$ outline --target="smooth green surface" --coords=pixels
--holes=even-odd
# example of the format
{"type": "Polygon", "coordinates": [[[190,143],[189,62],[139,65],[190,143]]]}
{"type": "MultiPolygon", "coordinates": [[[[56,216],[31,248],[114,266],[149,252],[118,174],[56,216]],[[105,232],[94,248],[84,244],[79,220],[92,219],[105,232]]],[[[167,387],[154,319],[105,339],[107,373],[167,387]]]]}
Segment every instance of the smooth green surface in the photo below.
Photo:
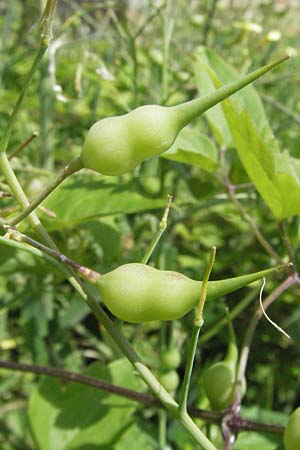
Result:
{"type": "MultiPolygon", "coordinates": [[[[177,272],[171,271],[162,271],[146,265],[137,263],[132,263],[123,265],[112,271],[100,277],[97,283],[98,288],[104,303],[115,316],[122,320],[130,322],[141,322],[157,320],[172,320],[183,316],[197,305],[200,297],[201,282],[193,280],[177,272]]],[[[273,272],[275,268],[230,279],[208,282],[207,295],[207,300],[221,296],[241,288],[273,272]]]]}
{"type": "MultiPolygon", "coordinates": [[[[136,403],[118,396],[76,383],[61,384],[59,380],[47,377],[31,395],[29,407],[29,418],[32,431],[39,450],[61,450],[85,448],[102,447],[110,448],[118,434],[126,429],[132,419],[133,413],[136,407],[136,403]]],[[[139,389],[140,386],[137,379],[133,374],[131,366],[125,359],[113,362],[108,366],[97,363],[92,364],[84,373],[88,375],[134,389],[139,389]]]]}
{"type": "Polygon", "coordinates": [[[299,407],[290,415],[289,419],[284,435],[284,440],[285,450],[299,450],[300,446],[300,407],[299,407]]]}

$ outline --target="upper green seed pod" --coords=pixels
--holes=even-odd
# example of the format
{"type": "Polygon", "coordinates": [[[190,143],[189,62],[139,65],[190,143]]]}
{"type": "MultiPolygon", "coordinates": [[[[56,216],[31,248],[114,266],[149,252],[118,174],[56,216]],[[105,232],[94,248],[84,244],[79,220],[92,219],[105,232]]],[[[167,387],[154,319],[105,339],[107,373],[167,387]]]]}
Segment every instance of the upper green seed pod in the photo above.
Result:
{"type": "MultiPolygon", "coordinates": [[[[108,309],[117,317],[122,320],[134,323],[157,320],[172,320],[181,317],[196,306],[199,300],[201,287],[201,281],[196,281],[174,271],[164,271],[139,263],[132,263],[123,265],[112,271],[101,276],[97,282],[97,286],[104,302],[108,309]]],[[[207,299],[215,298],[234,291],[273,272],[277,268],[272,268],[260,272],[220,281],[208,281],[207,299]]]]}
{"type": "Polygon", "coordinates": [[[285,450],[299,450],[300,448],[300,407],[299,407],[290,415],[289,419],[284,435],[284,442],[285,450]]]}
{"type": "Polygon", "coordinates": [[[131,170],[146,158],[163,153],[170,148],[180,131],[193,120],[212,107],[261,76],[286,59],[286,57],[261,68],[205,96],[176,106],[166,107],[155,105],[148,105],[140,107],[124,115],[102,119],[93,125],[87,134],[80,157],[83,167],[89,168],[105,175],[121,175],[131,170]]]}

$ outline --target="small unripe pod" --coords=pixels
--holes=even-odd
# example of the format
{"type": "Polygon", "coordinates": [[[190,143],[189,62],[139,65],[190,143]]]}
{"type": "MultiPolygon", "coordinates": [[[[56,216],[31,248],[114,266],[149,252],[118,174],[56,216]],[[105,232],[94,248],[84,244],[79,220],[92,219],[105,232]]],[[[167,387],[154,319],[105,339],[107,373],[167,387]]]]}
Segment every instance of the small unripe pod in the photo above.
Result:
{"type": "MultiPolygon", "coordinates": [[[[218,362],[209,367],[204,374],[203,381],[203,387],[213,410],[217,411],[221,411],[229,407],[233,402],[235,393],[237,369],[238,355],[238,350],[235,336],[231,321],[227,312],[228,326],[228,349],[224,361],[218,362]]],[[[246,390],[246,381],[243,377],[241,389],[241,399],[244,395],[246,390]]]]}
{"type": "Polygon", "coordinates": [[[92,126],[86,137],[80,158],[83,167],[89,168],[105,175],[121,175],[131,170],[146,158],[163,153],[170,148],[181,129],[207,110],[261,76],[286,59],[284,58],[261,68],[205,96],[176,106],[168,107],[153,105],[142,106],[124,115],[107,118],[99,121],[92,126]]]}
{"type": "Polygon", "coordinates": [[[169,349],[162,353],[160,357],[160,359],[161,365],[163,369],[177,369],[179,366],[181,361],[181,357],[180,352],[176,347],[169,349]]]}
{"type": "Polygon", "coordinates": [[[160,382],[163,386],[169,393],[173,393],[177,388],[179,383],[179,377],[178,373],[174,370],[171,370],[166,372],[159,376],[159,380],[160,382]]]}
{"type": "MultiPolygon", "coordinates": [[[[147,265],[138,263],[132,263],[123,265],[112,271],[100,276],[96,283],[103,301],[112,314],[122,320],[134,323],[157,320],[173,320],[181,317],[194,308],[199,301],[202,282],[193,280],[177,272],[159,270],[147,265]]],[[[277,268],[273,268],[243,276],[219,281],[208,281],[207,299],[218,297],[234,291],[273,272],[277,268]]]]}
{"type": "Polygon", "coordinates": [[[290,415],[289,419],[284,435],[284,442],[285,450],[299,450],[300,448],[300,407],[299,407],[290,415]]]}

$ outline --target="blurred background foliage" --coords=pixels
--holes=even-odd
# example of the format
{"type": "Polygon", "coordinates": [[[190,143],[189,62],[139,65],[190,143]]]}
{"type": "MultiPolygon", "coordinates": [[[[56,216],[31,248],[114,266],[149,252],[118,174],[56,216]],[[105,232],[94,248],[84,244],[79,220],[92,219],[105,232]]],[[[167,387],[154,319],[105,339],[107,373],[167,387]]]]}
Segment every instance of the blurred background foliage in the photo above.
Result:
{"type": "MultiPolygon", "coordinates": [[[[30,198],[72,157],[78,156],[87,130],[96,121],[106,116],[122,114],[142,104],[155,103],[168,105],[194,98],[200,93],[197,81],[197,59],[210,47],[241,74],[282,56],[286,51],[298,55],[300,6],[297,0],[209,0],[202,2],[191,0],[162,1],[138,0],[107,1],[59,0],[57,10],[53,40],[32,84],[10,141],[10,152],[37,130],[39,136],[11,162],[30,198]]],[[[214,279],[240,275],[274,265],[275,261],[260,246],[248,225],[228,196],[224,184],[224,169],[228,171],[232,184],[241,186],[236,195],[246,211],[254,218],[267,240],[286,261],[287,257],[275,220],[249,180],[232,145],[224,152],[206,116],[193,123],[193,129],[207,136],[216,154],[215,170],[204,170],[201,164],[187,164],[159,157],[145,161],[131,173],[120,177],[101,177],[86,170],[66,183],[46,201],[45,206],[56,213],[55,219],[40,210],[40,217],[63,253],[75,260],[100,272],[105,272],[124,263],[140,260],[158,226],[169,193],[175,196],[168,227],[150,262],[159,268],[176,270],[196,279],[201,278],[212,244],[219,248],[213,272],[214,279]]],[[[111,345],[105,332],[61,275],[46,264],[29,255],[2,247],[0,254],[0,358],[40,364],[47,364],[80,371],[96,361],[108,364],[120,356],[111,345]]],[[[281,422],[284,417],[275,412],[286,413],[299,404],[300,327],[299,289],[295,288],[283,294],[272,308],[271,315],[294,338],[289,342],[266,322],[262,321],[256,332],[247,373],[248,387],[243,410],[249,417],[281,422]]],[[[44,448],[111,449],[157,448],[157,420],[155,410],[135,407],[140,413],[124,423],[124,429],[101,446],[76,443],[67,448],[62,437],[58,447],[44,446],[39,440],[32,410],[28,427],[27,398],[37,398],[37,380],[35,376],[0,371],[0,445],[3,450],[44,448]],[[144,441],[137,441],[136,435],[143,436],[144,441]]],[[[43,3],[35,0],[1,0],[0,5],[0,130],[4,127],[36,51],[38,22],[43,3]]],[[[256,82],[255,87],[263,102],[269,122],[281,149],[298,159],[300,131],[299,60],[295,58],[256,82]]],[[[201,389],[201,375],[204,366],[223,357],[226,350],[227,333],[223,321],[225,304],[232,308],[241,303],[241,311],[234,323],[239,342],[257,304],[258,290],[257,285],[206,305],[205,324],[199,347],[191,394],[193,404],[208,408],[201,389]]],[[[150,367],[159,368],[160,323],[144,325],[123,324],[123,331],[150,367]]],[[[183,376],[184,358],[191,320],[190,314],[179,322],[165,327],[165,335],[171,335],[183,355],[179,374],[183,376]]],[[[271,437],[245,436],[235,448],[239,450],[254,448],[276,449],[279,441],[271,437]]],[[[184,449],[194,448],[192,442],[171,422],[168,440],[173,448],[184,449]]],[[[288,219],[286,225],[295,252],[299,247],[299,220],[297,216],[288,219]]],[[[15,201],[5,196],[1,201],[1,213],[4,217],[15,208],[15,201]]],[[[280,273],[267,281],[266,294],[275,288],[283,277],[280,273]]],[[[220,437],[211,426],[211,435],[217,442],[220,437]]],[[[1,191],[8,192],[2,179],[1,191]]]]}

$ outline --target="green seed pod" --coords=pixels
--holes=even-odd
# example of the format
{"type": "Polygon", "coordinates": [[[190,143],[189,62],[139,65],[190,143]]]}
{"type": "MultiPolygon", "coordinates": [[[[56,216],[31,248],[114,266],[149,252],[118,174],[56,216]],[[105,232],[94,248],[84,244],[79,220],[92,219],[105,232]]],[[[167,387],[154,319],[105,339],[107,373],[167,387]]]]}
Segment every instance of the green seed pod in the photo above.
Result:
{"type": "Polygon", "coordinates": [[[285,450],[299,450],[300,448],[300,407],[299,407],[290,415],[289,419],[284,435],[284,442],[285,450]]]}
{"type": "MultiPolygon", "coordinates": [[[[181,317],[194,308],[199,300],[202,281],[196,281],[174,271],[164,271],[139,263],[131,263],[123,265],[112,271],[101,276],[97,281],[97,286],[104,303],[113,315],[124,321],[136,323],[157,320],[173,320],[181,317]]],[[[278,268],[272,268],[260,272],[224,280],[208,282],[207,299],[216,298],[236,290],[264,277],[278,268]]]]}
{"type": "Polygon", "coordinates": [[[161,365],[163,369],[175,369],[179,367],[181,360],[181,358],[180,351],[175,347],[172,348],[167,350],[161,354],[160,359],[161,365]]]}
{"type": "Polygon", "coordinates": [[[168,392],[172,393],[177,389],[179,382],[179,377],[178,373],[175,370],[171,370],[166,372],[159,376],[159,381],[168,392]]]}
{"type": "Polygon", "coordinates": [[[176,106],[168,107],[153,105],[142,106],[124,115],[107,118],[99,121],[92,126],[86,137],[80,157],[83,166],[105,175],[121,175],[131,170],[146,158],[163,153],[170,148],[182,128],[209,109],[242,88],[261,76],[286,59],[285,58],[267,65],[205,96],[176,106]]]}
{"type": "MultiPolygon", "coordinates": [[[[222,411],[230,406],[234,399],[236,380],[236,376],[238,357],[238,351],[233,328],[228,316],[228,330],[229,334],[228,339],[228,349],[224,361],[218,362],[209,367],[206,371],[203,378],[203,384],[204,390],[209,400],[212,409],[216,411],[222,411]]],[[[241,396],[244,396],[246,389],[246,381],[244,377],[242,384],[241,396]]]]}

